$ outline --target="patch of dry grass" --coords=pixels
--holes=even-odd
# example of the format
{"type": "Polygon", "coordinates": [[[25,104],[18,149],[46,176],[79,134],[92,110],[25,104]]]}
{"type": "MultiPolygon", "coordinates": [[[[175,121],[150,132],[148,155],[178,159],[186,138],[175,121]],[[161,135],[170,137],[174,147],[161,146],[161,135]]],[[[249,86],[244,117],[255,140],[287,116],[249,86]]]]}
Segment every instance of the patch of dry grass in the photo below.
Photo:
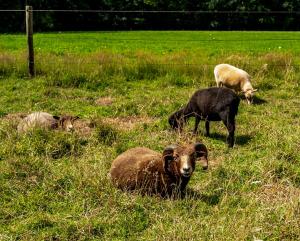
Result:
{"type": "Polygon", "coordinates": [[[110,124],[114,126],[118,129],[123,130],[131,130],[140,125],[146,124],[150,124],[158,120],[153,118],[147,117],[133,116],[130,116],[126,117],[117,117],[113,118],[107,117],[109,118],[103,118],[102,122],[110,124]]]}
{"type": "Polygon", "coordinates": [[[106,96],[108,97],[101,97],[95,100],[95,104],[101,106],[109,106],[113,104],[114,100],[112,97],[106,96]]]}

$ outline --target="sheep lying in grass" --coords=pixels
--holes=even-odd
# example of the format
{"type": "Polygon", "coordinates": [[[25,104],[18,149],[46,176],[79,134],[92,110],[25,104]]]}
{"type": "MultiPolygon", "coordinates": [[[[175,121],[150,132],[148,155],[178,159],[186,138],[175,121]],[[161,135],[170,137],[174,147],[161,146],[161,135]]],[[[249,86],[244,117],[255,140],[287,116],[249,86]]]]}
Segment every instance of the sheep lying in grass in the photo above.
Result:
{"type": "Polygon", "coordinates": [[[28,115],[23,119],[20,122],[17,127],[18,133],[23,133],[35,128],[55,129],[60,128],[67,131],[73,131],[74,129],[73,124],[76,119],[78,119],[78,117],[68,116],[62,116],[60,117],[51,115],[51,114],[44,112],[35,112],[33,113],[28,115]]]}
{"type": "Polygon", "coordinates": [[[195,168],[196,161],[201,161],[204,170],[208,168],[208,162],[207,157],[208,153],[204,144],[200,143],[184,146],[178,146],[172,145],[165,148],[162,154],[147,148],[139,147],[130,149],[118,156],[113,162],[110,170],[110,174],[113,184],[120,189],[129,191],[132,190],[138,190],[144,194],[158,194],[162,196],[171,196],[177,193],[179,194],[183,192],[191,177],[195,168]]]}
{"type": "Polygon", "coordinates": [[[253,88],[250,81],[250,77],[248,73],[241,69],[240,69],[228,64],[220,64],[215,66],[214,71],[215,79],[218,87],[220,87],[224,86],[232,89],[236,91],[236,92],[240,91],[244,93],[246,99],[248,104],[251,104],[253,101],[254,92],[258,90],[253,88]]]}
{"type": "Polygon", "coordinates": [[[196,134],[197,130],[200,120],[205,120],[206,133],[209,137],[209,121],[223,121],[228,130],[229,134],[227,138],[227,142],[229,147],[233,147],[234,143],[235,121],[235,116],[237,115],[240,99],[232,90],[225,88],[212,87],[212,88],[205,89],[196,91],[190,99],[187,105],[178,111],[172,114],[169,118],[169,123],[173,129],[177,129],[181,131],[184,124],[190,117],[195,117],[195,123],[194,134],[196,134]]]}

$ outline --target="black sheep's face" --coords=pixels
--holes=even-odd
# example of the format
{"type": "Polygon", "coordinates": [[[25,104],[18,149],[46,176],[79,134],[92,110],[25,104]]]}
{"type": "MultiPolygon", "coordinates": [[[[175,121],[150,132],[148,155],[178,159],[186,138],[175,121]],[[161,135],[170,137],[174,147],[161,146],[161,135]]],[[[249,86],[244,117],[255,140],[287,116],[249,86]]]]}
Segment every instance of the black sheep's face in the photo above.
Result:
{"type": "Polygon", "coordinates": [[[178,123],[174,115],[172,115],[171,117],[170,115],[169,122],[170,126],[174,129],[178,129],[178,123]]]}
{"type": "Polygon", "coordinates": [[[195,144],[189,145],[185,147],[169,146],[164,150],[163,154],[165,171],[170,174],[176,176],[185,177],[183,178],[188,178],[194,173],[196,161],[201,163],[204,170],[208,168],[207,151],[206,146],[200,143],[195,144]]]}
{"type": "Polygon", "coordinates": [[[181,130],[182,126],[183,126],[183,122],[184,122],[183,118],[178,117],[176,114],[172,114],[169,118],[169,120],[168,120],[170,125],[172,129],[176,129],[181,130]]]}

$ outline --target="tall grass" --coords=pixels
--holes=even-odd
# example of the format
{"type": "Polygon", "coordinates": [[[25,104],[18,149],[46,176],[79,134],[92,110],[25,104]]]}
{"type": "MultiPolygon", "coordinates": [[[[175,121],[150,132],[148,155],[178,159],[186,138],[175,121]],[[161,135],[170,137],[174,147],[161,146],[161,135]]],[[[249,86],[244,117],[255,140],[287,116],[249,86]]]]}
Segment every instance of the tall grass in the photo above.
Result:
{"type": "MultiPolygon", "coordinates": [[[[170,84],[177,86],[190,84],[185,79],[192,79],[194,82],[213,79],[212,70],[217,63],[228,62],[243,69],[247,69],[248,73],[253,73],[253,79],[259,79],[267,76],[279,79],[294,79],[294,73],[298,71],[299,67],[295,62],[294,57],[290,54],[265,54],[253,56],[243,55],[218,56],[209,62],[205,61],[208,56],[194,56],[190,58],[184,53],[178,53],[165,56],[161,56],[150,53],[140,51],[133,56],[128,56],[107,52],[97,53],[90,55],[81,55],[69,54],[62,56],[58,56],[51,54],[39,54],[36,58],[36,75],[45,78],[48,86],[68,87],[104,88],[111,84],[111,79],[115,78],[124,81],[154,80],[163,77],[168,79],[170,84]]],[[[13,55],[11,54],[2,54],[0,58],[2,78],[11,76],[22,77],[27,76],[26,59],[24,54],[13,55]]]]}

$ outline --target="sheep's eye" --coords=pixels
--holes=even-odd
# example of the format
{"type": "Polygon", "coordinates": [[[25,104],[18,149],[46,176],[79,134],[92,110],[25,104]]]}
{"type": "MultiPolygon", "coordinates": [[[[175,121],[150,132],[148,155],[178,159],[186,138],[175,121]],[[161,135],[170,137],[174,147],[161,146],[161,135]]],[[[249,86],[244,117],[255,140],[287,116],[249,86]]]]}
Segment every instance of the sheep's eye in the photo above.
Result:
{"type": "Polygon", "coordinates": [[[174,161],[178,162],[180,159],[179,155],[175,155],[174,157],[174,161]]]}

